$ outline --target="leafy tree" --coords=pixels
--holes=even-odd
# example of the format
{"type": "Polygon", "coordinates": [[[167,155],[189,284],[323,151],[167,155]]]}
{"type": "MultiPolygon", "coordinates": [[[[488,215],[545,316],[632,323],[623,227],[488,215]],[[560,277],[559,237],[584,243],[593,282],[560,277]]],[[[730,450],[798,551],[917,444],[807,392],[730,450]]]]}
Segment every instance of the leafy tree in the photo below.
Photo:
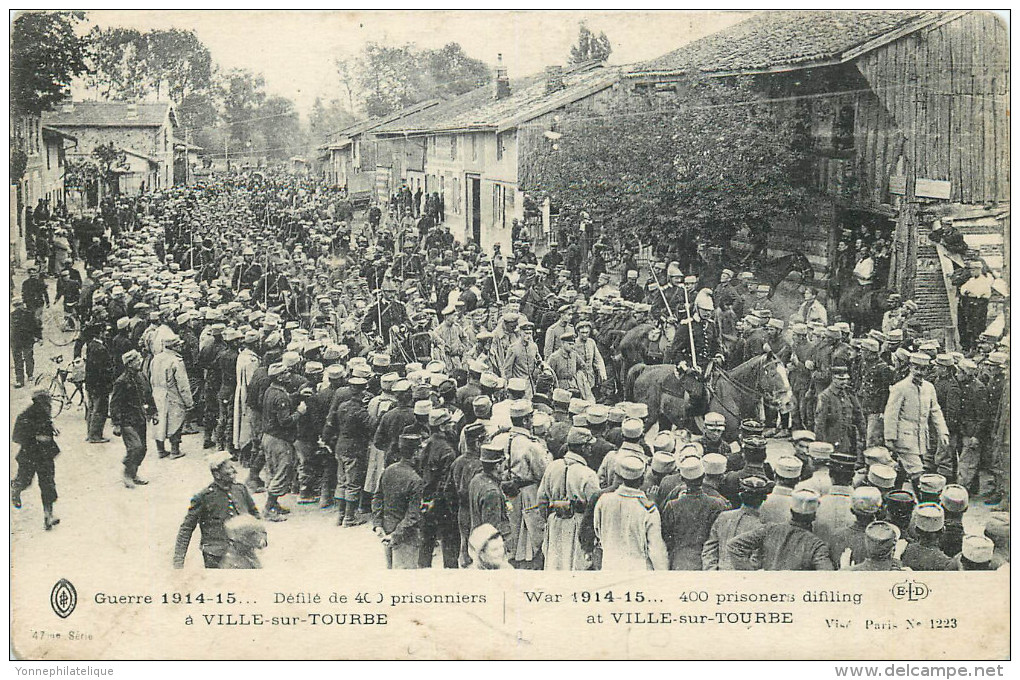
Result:
{"type": "Polygon", "coordinates": [[[333,133],[354,123],[356,119],[349,109],[342,105],[339,100],[335,99],[325,102],[320,98],[316,98],[309,114],[308,129],[308,135],[311,142],[315,144],[321,144],[333,133]]]}
{"type": "Polygon", "coordinates": [[[522,174],[525,190],[539,200],[548,195],[566,214],[586,210],[616,239],[636,239],[668,248],[688,248],[697,242],[725,247],[738,230],[745,227],[766,231],[774,218],[782,214],[795,214],[803,204],[804,191],[795,179],[800,157],[794,143],[794,125],[784,108],[764,103],[748,81],[735,80],[725,83],[705,79],[688,82],[674,99],[634,96],[617,100],[603,116],[565,117],[554,132],[531,127],[523,132],[522,174]]]}
{"type": "Polygon", "coordinates": [[[342,91],[346,97],[347,110],[353,114],[355,109],[354,98],[354,91],[357,87],[357,77],[356,73],[357,65],[355,61],[337,57],[334,62],[340,86],[342,91]]]}
{"type": "Polygon", "coordinates": [[[92,182],[100,179],[100,171],[96,161],[89,159],[83,158],[75,160],[68,160],[65,166],[64,182],[65,188],[83,190],[92,182]]]}
{"type": "Polygon", "coordinates": [[[142,54],[147,78],[157,98],[168,97],[173,101],[181,103],[192,93],[208,91],[212,84],[213,66],[209,50],[197,37],[194,32],[177,29],[151,31],[143,35],[142,54]]]}
{"type": "Polygon", "coordinates": [[[13,143],[11,146],[9,162],[10,181],[11,185],[20,182],[27,168],[27,163],[28,157],[25,151],[16,147],[13,143]]]}
{"type": "Polygon", "coordinates": [[[490,69],[481,61],[467,56],[459,44],[451,43],[437,50],[426,49],[421,50],[411,43],[400,46],[385,46],[370,42],[364,47],[355,67],[356,81],[363,107],[368,116],[384,115],[428,99],[459,95],[487,82],[491,77],[490,69]]]}
{"type": "Polygon", "coordinates": [[[244,148],[248,142],[253,140],[257,128],[255,119],[266,98],[263,76],[243,69],[233,69],[226,73],[218,88],[218,94],[223,106],[224,119],[231,138],[231,145],[236,148],[244,148]]]}
{"type": "Polygon", "coordinates": [[[261,132],[265,142],[262,152],[270,158],[281,159],[285,160],[301,149],[304,145],[304,131],[301,126],[294,104],[290,99],[280,96],[268,96],[258,111],[257,129],[261,132]]]}
{"type": "Polygon", "coordinates": [[[14,18],[11,35],[11,74],[10,95],[14,111],[24,114],[41,114],[68,96],[72,78],[86,71],[87,43],[75,33],[75,26],[84,19],[84,11],[43,12],[25,11],[14,18]]]}
{"type": "Polygon", "coordinates": [[[100,178],[104,181],[107,187],[111,191],[117,186],[115,169],[127,165],[127,154],[122,150],[116,147],[113,142],[102,145],[97,145],[92,151],[91,156],[95,159],[100,178]]]}
{"type": "Polygon", "coordinates": [[[609,40],[603,31],[596,35],[589,29],[585,23],[581,22],[579,26],[578,42],[570,50],[569,64],[578,64],[590,61],[606,61],[612,52],[612,48],[609,40]]]}
{"type": "Polygon", "coordinates": [[[215,121],[215,107],[210,107],[215,69],[208,49],[193,32],[178,29],[156,30],[143,33],[133,29],[96,27],[90,33],[90,39],[95,48],[91,57],[92,69],[86,82],[105,98],[119,100],[141,99],[151,95],[158,99],[167,98],[176,103],[179,122],[189,130],[213,125],[215,121]]]}
{"type": "Polygon", "coordinates": [[[104,98],[116,100],[133,100],[144,96],[147,86],[144,75],[144,64],[141,53],[142,35],[137,29],[117,28],[103,29],[95,26],[90,32],[88,37],[93,48],[89,59],[91,67],[86,75],[86,83],[104,98]]]}

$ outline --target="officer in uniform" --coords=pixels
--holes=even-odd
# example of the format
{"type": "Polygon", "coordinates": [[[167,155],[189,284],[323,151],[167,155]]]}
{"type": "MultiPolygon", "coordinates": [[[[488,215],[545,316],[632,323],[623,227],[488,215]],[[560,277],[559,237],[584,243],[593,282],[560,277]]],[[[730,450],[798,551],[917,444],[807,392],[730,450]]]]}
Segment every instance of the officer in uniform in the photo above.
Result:
{"type": "Polygon", "coordinates": [[[682,320],[678,329],[671,348],[671,357],[667,359],[668,363],[686,362],[688,366],[698,366],[703,372],[710,362],[721,350],[718,327],[712,317],[714,307],[711,297],[699,294],[693,302],[694,310],[691,318],[682,320]],[[691,339],[693,335],[693,342],[696,362],[691,355],[691,339]]]}
{"type": "Polygon", "coordinates": [[[54,460],[60,449],[53,438],[57,433],[53,425],[50,393],[44,388],[37,388],[32,394],[32,404],[17,417],[11,437],[12,441],[21,446],[15,460],[18,464],[17,474],[11,484],[12,505],[16,510],[22,507],[21,492],[31,484],[33,477],[38,476],[38,481],[44,513],[44,528],[49,530],[61,521],[53,516],[53,505],[57,498],[54,460]]]}
{"type": "Polygon", "coordinates": [[[819,394],[815,407],[814,430],[818,441],[831,443],[841,451],[858,454],[864,447],[866,425],[863,410],[857,397],[850,389],[850,369],[844,365],[833,365],[831,369],[831,384],[819,394]]]}
{"type": "Polygon", "coordinates": [[[407,323],[408,318],[405,306],[394,297],[395,288],[392,282],[388,280],[382,284],[377,300],[366,309],[366,314],[361,326],[362,331],[370,336],[374,335],[378,337],[384,345],[388,343],[390,338],[390,330],[395,326],[407,323]]]}
{"type": "Polygon", "coordinates": [[[704,416],[703,435],[696,436],[693,440],[701,443],[705,453],[717,453],[727,457],[727,471],[734,471],[740,469],[743,465],[743,460],[740,454],[740,446],[735,442],[731,443],[726,441],[724,434],[726,422],[722,414],[715,412],[709,412],[704,416]]]}
{"type": "Polygon", "coordinates": [[[900,530],[893,524],[882,521],[874,521],[869,524],[863,534],[863,544],[866,557],[863,561],[846,567],[845,571],[901,571],[906,570],[903,564],[894,557],[897,544],[901,535],[900,530]]]}
{"type": "Polygon", "coordinates": [[[386,468],[379,481],[378,490],[373,497],[373,530],[383,543],[388,569],[414,569],[418,567],[421,540],[419,529],[421,518],[423,481],[412,462],[422,444],[420,435],[399,435],[398,445],[399,460],[386,468]]]}
{"type": "Polygon", "coordinates": [[[775,467],[776,485],[761,507],[761,516],[764,522],[771,523],[784,523],[788,518],[795,487],[800,480],[803,464],[798,458],[791,456],[783,456],[777,460],[775,467]]]}
{"type": "Polygon", "coordinates": [[[939,545],[945,526],[945,515],[942,506],[936,503],[920,503],[914,507],[912,519],[917,540],[906,547],[901,557],[903,565],[915,571],[940,571],[949,569],[952,561],[941,549],[939,545]]]}
{"type": "Polygon", "coordinates": [[[597,473],[587,465],[588,451],[596,439],[587,428],[572,427],[567,434],[567,450],[563,457],[553,461],[546,468],[538,490],[538,503],[546,519],[543,549],[546,570],[588,570],[591,560],[580,545],[579,530],[588,499],[599,491],[597,473]]]}
{"type": "Polygon", "coordinates": [[[692,455],[679,462],[679,470],[687,489],[677,497],[666,504],[662,514],[662,526],[663,538],[669,550],[671,570],[702,570],[702,552],[712,527],[719,515],[729,507],[726,501],[707,495],[702,488],[705,472],[703,461],[692,455]]]}
{"type": "Polygon", "coordinates": [[[511,542],[515,549],[511,556],[512,563],[517,568],[542,569],[541,549],[544,524],[537,503],[538,486],[552,457],[544,441],[534,435],[532,429],[534,409],[529,401],[521,399],[511,404],[510,413],[512,425],[509,432],[498,434],[492,441],[504,446],[507,453],[505,493],[509,502],[512,531],[511,542]]]}
{"type": "Polygon", "coordinates": [[[819,494],[809,489],[802,489],[793,492],[790,505],[790,519],[785,523],[767,523],[753,531],[736,536],[729,543],[730,556],[736,570],[751,570],[758,568],[769,571],[834,570],[827,546],[811,532],[819,502],[819,494]]]}
{"type": "Polygon", "coordinates": [[[644,291],[637,281],[639,273],[635,270],[628,270],[626,274],[626,279],[620,288],[620,296],[622,299],[633,303],[642,302],[644,298],[644,291]]]}
{"type": "Polygon", "coordinates": [[[718,570],[732,570],[733,566],[728,548],[729,541],[735,536],[755,530],[763,525],[758,510],[771,489],[771,483],[762,477],[751,477],[741,478],[739,496],[741,505],[737,509],[725,511],[718,516],[712,526],[702,550],[702,568],[707,571],[718,570]]]}
{"type": "Polygon", "coordinates": [[[481,464],[479,458],[481,441],[485,438],[486,429],[483,423],[476,421],[465,426],[460,433],[463,446],[459,448],[461,453],[453,462],[450,468],[450,480],[456,493],[457,522],[460,535],[460,568],[467,568],[470,564],[467,551],[467,541],[471,531],[469,486],[475,475],[481,471],[481,464]]]}
{"type": "Polygon", "coordinates": [[[456,518],[456,496],[451,484],[449,473],[452,465],[457,456],[449,431],[451,416],[449,411],[441,408],[430,410],[428,418],[429,437],[422,448],[420,466],[423,481],[422,498],[422,540],[419,553],[419,568],[431,568],[437,540],[441,545],[444,568],[458,568],[460,541],[456,518]]]}
{"type": "Polygon", "coordinates": [[[224,525],[228,519],[245,513],[258,518],[259,514],[253,499],[245,486],[236,482],[236,469],[229,452],[221,451],[210,454],[207,458],[214,482],[194,496],[179,530],[175,545],[173,560],[173,568],[183,568],[187,550],[195,528],[199,526],[201,533],[200,544],[206,568],[219,568],[220,562],[228,547],[229,543],[224,525]]]}
{"type": "Polygon", "coordinates": [[[603,493],[595,504],[593,516],[594,533],[602,548],[602,569],[610,571],[665,570],[669,569],[669,558],[666,546],[663,540],[660,514],[653,501],[640,490],[646,467],[645,459],[636,453],[627,452],[614,458],[613,473],[618,484],[615,490],[603,493]]]}
{"type": "MultiPolygon", "coordinates": [[[[328,446],[332,443],[338,463],[337,492],[344,502],[338,517],[338,526],[351,527],[363,523],[357,516],[361,494],[363,490],[367,471],[368,445],[373,433],[372,424],[366,407],[370,397],[365,390],[371,370],[366,367],[361,371],[355,371],[348,381],[350,390],[349,397],[328,415],[323,431],[323,440],[328,446]]],[[[333,403],[340,394],[339,389],[333,403]]]]}
{"type": "Polygon", "coordinates": [[[110,412],[115,434],[119,433],[125,446],[126,453],[123,461],[124,469],[123,479],[126,488],[133,488],[137,485],[144,485],[148,482],[138,477],[138,469],[146,454],[146,424],[150,419],[155,423],[158,419],[156,407],[149,383],[141,374],[142,358],[137,350],[130,350],[123,355],[124,372],[114,381],[110,399],[110,412]]]}
{"type": "Polygon", "coordinates": [[[499,443],[488,442],[482,445],[479,460],[482,470],[472,478],[468,487],[470,527],[472,532],[480,526],[488,524],[496,528],[502,536],[508,553],[512,554],[514,549],[511,543],[512,532],[508,508],[508,501],[501,488],[502,477],[501,472],[506,460],[505,450],[499,443]]]}

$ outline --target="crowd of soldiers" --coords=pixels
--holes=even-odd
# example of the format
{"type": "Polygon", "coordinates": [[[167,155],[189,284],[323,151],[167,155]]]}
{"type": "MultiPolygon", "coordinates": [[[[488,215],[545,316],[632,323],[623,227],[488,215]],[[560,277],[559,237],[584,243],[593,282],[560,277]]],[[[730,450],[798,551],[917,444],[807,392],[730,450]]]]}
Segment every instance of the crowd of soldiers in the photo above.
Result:
{"type": "MultiPolygon", "coordinates": [[[[193,498],[175,547],[174,566],[181,567],[196,526],[206,567],[254,566],[266,534],[243,515],[283,523],[291,513],[283,498],[331,512],[345,529],[371,521],[391,568],[428,568],[438,549],[445,568],[610,569],[988,569],[1008,558],[1008,338],[982,336],[966,356],[922,338],[911,320],[917,305],[892,297],[881,328],[860,328],[832,320],[810,286],[793,314],[782,318],[766,286],[750,272],[687,273],[675,262],[652,262],[644,277],[633,258],[616,284],[603,264],[585,272],[577,257],[567,266],[554,243],[540,260],[524,238],[490,253],[455,240],[434,201],[419,220],[396,200],[385,215],[376,207],[363,227],[339,206],[342,196],[307,181],[258,173],[148,195],[132,204],[136,215],[114,237],[99,262],[88,259],[72,305],[84,328],[74,353],[84,358],[89,442],[104,442],[107,419],[124,444],[123,483],[130,488],[149,483],[138,475],[151,437],[160,458],[180,459],[183,435],[201,435],[214,483],[193,498]],[[724,414],[709,411],[669,429],[627,390],[626,375],[637,364],[675,364],[681,372],[703,377],[709,365],[731,368],[768,352],[787,367],[793,400],[785,412],[766,410],[764,422],[745,418],[730,442],[724,414]],[[1000,505],[980,533],[964,534],[963,515],[981,492],[982,471],[992,472],[986,502],[1000,505]],[[793,453],[766,461],[766,438],[792,439],[793,453]],[[266,493],[259,511],[252,495],[266,493]]],[[[46,435],[46,393],[39,391],[13,439],[22,446],[13,492],[15,507],[33,474],[52,479],[52,432],[46,435]]],[[[33,341],[40,336],[38,310],[51,302],[32,269],[14,306],[33,341]]],[[[55,488],[43,497],[50,529],[55,488]]]]}

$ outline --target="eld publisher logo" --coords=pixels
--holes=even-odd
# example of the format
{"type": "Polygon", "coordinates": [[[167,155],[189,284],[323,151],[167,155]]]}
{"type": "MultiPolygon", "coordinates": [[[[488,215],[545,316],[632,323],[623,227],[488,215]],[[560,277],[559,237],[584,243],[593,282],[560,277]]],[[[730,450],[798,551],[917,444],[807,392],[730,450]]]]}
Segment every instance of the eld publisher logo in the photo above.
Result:
{"type": "Polygon", "coordinates": [[[922,582],[910,580],[898,583],[891,587],[891,592],[894,598],[898,600],[906,600],[912,602],[919,601],[927,598],[930,593],[930,588],[922,582]]]}
{"type": "Polygon", "coordinates": [[[77,596],[74,586],[67,580],[62,578],[56,583],[51,592],[50,602],[53,610],[60,618],[67,618],[73,612],[76,606],[77,596]]]}

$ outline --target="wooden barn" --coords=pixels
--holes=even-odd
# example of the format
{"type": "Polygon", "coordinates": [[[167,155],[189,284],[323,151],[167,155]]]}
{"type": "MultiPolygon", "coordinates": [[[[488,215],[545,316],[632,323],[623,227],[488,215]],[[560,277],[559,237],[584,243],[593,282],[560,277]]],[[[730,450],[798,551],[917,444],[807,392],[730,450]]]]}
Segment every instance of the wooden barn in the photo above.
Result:
{"type": "Polygon", "coordinates": [[[870,246],[875,268],[874,287],[894,289],[919,302],[922,325],[931,335],[953,334],[956,324],[956,293],[947,276],[963,259],[927,239],[933,227],[951,225],[962,232],[970,249],[1008,284],[1009,172],[1008,100],[1009,94],[1009,39],[1007,27],[993,13],[977,11],[797,11],[759,13],[736,25],[631,69],[627,77],[631,88],[674,96],[692,72],[717,78],[751,77],[775,105],[784,108],[802,131],[810,160],[810,173],[804,178],[812,197],[808,210],[770,225],[769,250],[774,255],[796,250],[804,252],[833,299],[855,286],[852,275],[860,245],[870,246]]]}

